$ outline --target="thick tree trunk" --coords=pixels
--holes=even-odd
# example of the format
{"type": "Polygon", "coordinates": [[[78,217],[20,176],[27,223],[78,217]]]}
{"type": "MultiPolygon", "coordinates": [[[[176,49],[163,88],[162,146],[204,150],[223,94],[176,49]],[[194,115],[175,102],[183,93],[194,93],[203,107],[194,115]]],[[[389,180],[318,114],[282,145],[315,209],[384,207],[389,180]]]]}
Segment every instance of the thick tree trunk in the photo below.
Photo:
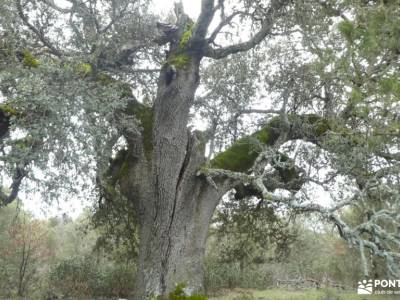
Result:
{"type": "MultiPolygon", "coordinates": [[[[137,186],[141,192],[134,197],[140,207],[138,217],[140,225],[139,237],[140,241],[138,271],[133,299],[141,300],[150,299],[155,296],[166,295],[175,288],[177,284],[185,284],[189,293],[199,293],[203,291],[203,260],[208,227],[213,213],[222,193],[211,189],[205,180],[197,177],[196,173],[201,165],[205,163],[204,144],[195,133],[190,133],[187,128],[189,113],[199,81],[198,74],[200,59],[195,56],[187,56],[185,65],[177,67],[173,65],[167,64],[162,69],[158,86],[158,92],[154,107],[153,154],[149,163],[150,167],[147,176],[147,184],[141,184],[137,186]]],[[[135,173],[140,172],[142,177],[146,175],[140,167],[135,173]]],[[[134,175],[132,179],[137,180],[139,175],[134,175]]]]}
{"type": "Polygon", "coordinates": [[[162,34],[156,41],[162,44],[169,43],[169,50],[159,76],[157,95],[154,104],[152,114],[153,118],[151,148],[143,133],[141,154],[136,140],[128,141],[130,148],[138,150],[134,157],[140,158],[129,163],[129,172],[126,183],[122,185],[123,194],[135,204],[139,226],[140,247],[139,252],[138,269],[133,300],[145,300],[167,295],[174,290],[177,284],[185,284],[187,293],[192,294],[203,292],[203,262],[208,229],[213,212],[220,199],[229,187],[228,181],[219,182],[219,187],[214,186],[205,179],[196,175],[202,165],[206,162],[204,141],[200,134],[188,130],[189,114],[199,82],[199,68],[206,42],[205,37],[213,12],[213,1],[207,1],[202,4],[203,12],[195,26],[188,16],[184,14],[182,4],[177,4],[175,8],[177,19],[176,26],[169,26],[161,23],[157,25],[162,34]]]}
{"type": "MultiPolygon", "coordinates": [[[[139,235],[140,243],[138,269],[133,300],[148,300],[158,296],[166,296],[179,284],[186,284],[188,294],[203,293],[203,263],[207,233],[211,218],[220,199],[228,190],[236,186],[241,181],[227,177],[208,179],[197,175],[200,168],[206,163],[205,152],[205,142],[200,133],[190,132],[187,128],[190,110],[198,84],[200,57],[188,55],[184,66],[178,68],[168,63],[162,68],[158,85],[158,92],[153,109],[154,114],[151,147],[133,138],[128,142],[131,155],[127,156],[129,172],[125,182],[120,182],[121,191],[136,207],[137,219],[139,223],[139,235]]],[[[269,139],[262,142],[269,144],[275,143],[279,136],[279,129],[270,124],[263,129],[268,132],[269,139]]],[[[248,162],[248,168],[254,163],[254,157],[248,162]]],[[[227,151],[239,151],[236,147],[227,151]]],[[[245,147],[246,154],[250,151],[245,147]]],[[[115,173],[121,174],[121,170],[115,173]]]]}
{"type": "Polygon", "coordinates": [[[201,198],[202,191],[198,184],[187,187],[193,189],[193,194],[185,198],[180,198],[173,212],[168,215],[163,211],[155,211],[155,215],[166,214],[163,218],[158,217],[153,214],[146,214],[141,227],[140,238],[140,247],[137,279],[134,299],[149,299],[151,295],[166,295],[175,288],[177,284],[186,284],[188,293],[203,293],[203,261],[208,228],[218,197],[217,193],[209,194],[210,199],[201,198]],[[156,220],[167,220],[162,223],[156,220]]]}

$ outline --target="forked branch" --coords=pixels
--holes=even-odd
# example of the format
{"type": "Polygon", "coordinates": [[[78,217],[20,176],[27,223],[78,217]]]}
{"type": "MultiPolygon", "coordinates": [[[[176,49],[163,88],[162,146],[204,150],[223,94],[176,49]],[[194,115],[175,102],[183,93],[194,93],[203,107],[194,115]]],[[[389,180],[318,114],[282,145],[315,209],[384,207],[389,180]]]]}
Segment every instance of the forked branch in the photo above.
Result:
{"type": "MultiPolygon", "coordinates": [[[[247,51],[253,48],[264,40],[267,36],[271,34],[277,17],[281,14],[282,9],[292,1],[290,0],[272,0],[269,8],[267,11],[265,17],[259,30],[255,35],[246,42],[240,43],[217,49],[213,48],[210,46],[206,48],[204,55],[208,57],[216,59],[220,59],[232,54],[243,52],[247,51]]],[[[211,38],[215,37],[218,33],[213,31],[211,38]]],[[[220,27],[221,29],[225,25],[221,24],[216,28],[220,27]]]]}

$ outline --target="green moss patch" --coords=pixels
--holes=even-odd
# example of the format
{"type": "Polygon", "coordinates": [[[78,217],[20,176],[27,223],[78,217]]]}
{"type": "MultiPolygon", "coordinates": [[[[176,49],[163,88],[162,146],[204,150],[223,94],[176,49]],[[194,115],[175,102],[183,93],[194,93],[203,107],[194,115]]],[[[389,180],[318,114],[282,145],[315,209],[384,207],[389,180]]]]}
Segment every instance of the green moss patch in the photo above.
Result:
{"type": "Polygon", "coordinates": [[[182,53],[178,54],[175,54],[171,55],[168,59],[168,64],[175,67],[177,69],[182,69],[187,66],[190,61],[190,59],[189,55],[182,53]]]}
{"type": "Polygon", "coordinates": [[[31,52],[25,49],[23,52],[23,62],[24,66],[31,68],[35,68],[39,67],[40,63],[31,53],[31,52]]]}
{"type": "Polygon", "coordinates": [[[92,74],[93,70],[92,65],[88,63],[82,63],[84,62],[77,64],[75,68],[75,71],[79,76],[86,77],[92,74]]]}
{"type": "Polygon", "coordinates": [[[207,300],[208,298],[206,296],[202,295],[195,294],[190,296],[187,296],[184,290],[186,286],[185,284],[178,284],[176,287],[176,289],[170,293],[169,293],[168,297],[157,297],[157,300],[207,300]]]}
{"type": "Polygon", "coordinates": [[[353,41],[355,28],[353,23],[349,21],[344,21],[340,23],[339,24],[338,28],[341,34],[350,42],[352,42],[353,41]]]}
{"type": "Polygon", "coordinates": [[[191,22],[191,23],[187,25],[187,29],[186,30],[182,35],[178,45],[179,49],[183,50],[185,48],[189,41],[192,36],[194,27],[195,27],[195,23],[191,22]]]}
{"type": "Polygon", "coordinates": [[[190,61],[190,56],[184,52],[192,36],[194,27],[195,27],[195,23],[194,22],[190,22],[186,25],[186,29],[185,31],[182,35],[179,41],[178,46],[176,53],[170,54],[172,55],[168,58],[167,62],[170,66],[174,66],[177,69],[182,69],[186,67],[188,65],[190,61]]]}
{"type": "Polygon", "coordinates": [[[140,122],[143,129],[142,133],[143,141],[143,145],[145,152],[146,158],[150,161],[153,148],[153,140],[152,136],[153,132],[154,116],[153,109],[140,103],[137,101],[132,101],[128,106],[125,112],[129,115],[135,116],[140,122]]]}
{"type": "MultiPolygon", "coordinates": [[[[244,172],[250,169],[259,154],[262,150],[263,145],[272,146],[276,143],[281,133],[281,121],[280,117],[274,117],[260,130],[248,136],[241,138],[234,144],[223,152],[218,154],[210,163],[210,168],[216,168],[239,172],[244,172]]],[[[301,123],[305,123],[310,125],[311,134],[316,137],[319,137],[325,134],[331,128],[329,120],[310,113],[309,115],[299,116],[292,115],[287,117],[295,129],[302,126],[301,123]]],[[[293,174],[284,174],[284,177],[291,178],[293,174]]],[[[295,171],[296,170],[288,170],[284,173],[295,171]]]]}
{"type": "Polygon", "coordinates": [[[10,116],[17,116],[18,114],[18,112],[9,104],[5,103],[1,103],[0,106],[0,110],[1,110],[6,114],[10,116]]]}
{"type": "Polygon", "coordinates": [[[271,121],[260,130],[249,136],[247,136],[239,140],[229,148],[223,152],[219,154],[209,163],[212,168],[217,168],[239,172],[244,172],[251,168],[255,160],[261,151],[262,149],[262,144],[271,146],[276,142],[280,134],[279,123],[275,117],[271,121]]]}

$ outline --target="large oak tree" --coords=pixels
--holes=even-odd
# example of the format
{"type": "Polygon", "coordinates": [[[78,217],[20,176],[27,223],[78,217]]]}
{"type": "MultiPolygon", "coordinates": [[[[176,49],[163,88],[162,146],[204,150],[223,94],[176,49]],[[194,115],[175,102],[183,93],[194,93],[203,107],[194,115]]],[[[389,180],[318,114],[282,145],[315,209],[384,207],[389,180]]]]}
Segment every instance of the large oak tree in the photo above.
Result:
{"type": "MultiPolygon", "coordinates": [[[[288,0],[246,1],[202,0],[200,16],[194,21],[185,13],[182,3],[177,3],[169,22],[163,23],[149,13],[147,1],[95,1],[68,0],[69,7],[59,7],[55,1],[15,0],[1,3],[1,91],[5,100],[0,105],[0,137],[2,144],[2,166],[11,179],[11,189],[0,191],[1,204],[11,203],[16,197],[23,181],[47,183],[47,195],[54,197],[54,191],[81,191],[87,186],[77,186],[68,178],[76,174],[95,181],[99,199],[98,208],[107,215],[107,207],[123,205],[129,208],[117,211],[120,217],[133,224],[139,238],[138,268],[134,299],[144,299],[167,294],[179,283],[185,283],[189,294],[203,292],[203,259],[209,224],[215,210],[222,197],[229,192],[243,200],[275,203],[300,212],[313,212],[332,222],[345,240],[359,248],[367,275],[366,249],[386,260],[390,276],[399,275],[397,250],[399,245],[398,226],[398,130],[396,126],[399,91],[397,62],[399,57],[398,32],[391,19],[398,14],[397,1],[377,4],[372,1],[356,1],[352,4],[340,1],[292,1],[288,0]],[[324,186],[341,175],[349,182],[355,181],[355,193],[340,195],[330,208],[297,196],[310,182],[324,186]],[[257,66],[266,70],[261,81],[266,83],[278,109],[247,107],[239,88],[248,76],[257,75],[257,66]],[[378,209],[371,209],[366,220],[351,229],[336,212],[344,207],[366,202],[367,198],[382,202],[378,209]],[[325,181],[305,170],[283,148],[296,145],[303,145],[303,160],[310,165],[323,161],[333,170],[325,181]],[[249,114],[261,114],[267,116],[254,132],[243,136],[238,129],[242,116],[249,114]],[[224,82],[222,75],[231,78],[226,72],[249,51],[255,56],[249,59],[250,72],[232,69],[240,75],[224,82]],[[208,119],[211,130],[204,132],[190,129],[192,115],[200,111],[208,119]],[[217,153],[218,128],[230,129],[221,122],[224,116],[235,133],[218,144],[222,152],[217,153]],[[203,88],[208,90],[203,96],[195,97],[201,81],[201,72],[208,78],[203,88]],[[274,65],[254,54],[255,50],[266,53],[274,65]],[[233,33],[242,31],[240,27],[253,30],[251,34],[242,33],[235,37],[233,33]],[[378,24],[384,24],[385,31],[380,31],[378,24]],[[201,65],[208,67],[206,72],[201,71],[201,65]],[[212,153],[206,157],[206,147],[212,153]],[[297,37],[301,41],[289,43],[297,37]]],[[[247,88],[258,89],[249,83],[247,88]]]]}

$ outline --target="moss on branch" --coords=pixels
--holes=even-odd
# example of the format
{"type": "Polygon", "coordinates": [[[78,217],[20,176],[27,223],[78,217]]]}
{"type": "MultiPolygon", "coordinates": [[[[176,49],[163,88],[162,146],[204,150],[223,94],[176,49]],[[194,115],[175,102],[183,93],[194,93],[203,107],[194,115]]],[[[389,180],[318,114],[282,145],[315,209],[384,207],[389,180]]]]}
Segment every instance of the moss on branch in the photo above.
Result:
{"type": "Polygon", "coordinates": [[[172,66],[173,66],[177,69],[182,69],[186,67],[190,61],[190,56],[184,53],[177,53],[179,54],[174,54],[169,57],[167,63],[172,66]]]}
{"type": "Polygon", "coordinates": [[[181,50],[185,49],[188,43],[192,36],[194,27],[195,27],[195,23],[192,21],[186,25],[186,29],[184,33],[182,35],[179,42],[178,46],[181,50]]]}
{"type": "Polygon", "coordinates": [[[39,67],[40,63],[38,59],[35,58],[29,50],[25,49],[22,53],[23,57],[22,61],[24,65],[25,66],[31,68],[35,68],[39,67]]]}
{"type": "MultiPolygon", "coordinates": [[[[229,170],[237,172],[244,172],[250,169],[264,146],[273,146],[280,136],[283,131],[282,121],[280,117],[275,117],[260,129],[251,135],[243,137],[222,153],[219,153],[210,163],[210,167],[215,168],[229,170]]],[[[313,114],[299,116],[291,115],[288,118],[292,127],[291,131],[295,133],[290,138],[300,138],[303,136],[311,136],[316,139],[325,134],[330,128],[329,120],[323,118],[313,114]]]]}
{"type": "Polygon", "coordinates": [[[80,63],[79,63],[75,66],[75,70],[74,70],[76,74],[82,77],[86,77],[92,74],[93,72],[93,68],[91,64],[82,62],[80,63]]]}
{"type": "Polygon", "coordinates": [[[137,120],[139,120],[141,124],[143,130],[142,131],[143,145],[145,153],[147,159],[150,160],[153,149],[153,137],[152,139],[153,132],[154,116],[153,109],[135,100],[130,102],[125,112],[126,113],[135,116],[137,120]]]}
{"type": "Polygon", "coordinates": [[[1,103],[0,106],[0,110],[3,111],[4,114],[8,116],[18,116],[18,114],[17,110],[10,105],[11,104],[5,103],[1,103]]]}
{"type": "Polygon", "coordinates": [[[251,168],[254,162],[262,149],[262,145],[273,145],[279,137],[280,134],[279,127],[280,122],[278,117],[274,118],[260,130],[248,136],[241,138],[229,148],[215,157],[210,163],[212,168],[224,169],[239,172],[244,172],[251,168]]]}
{"type": "Polygon", "coordinates": [[[186,67],[189,63],[190,61],[190,56],[186,53],[188,44],[192,36],[194,27],[195,27],[195,23],[193,21],[189,21],[184,32],[181,36],[179,41],[178,44],[177,50],[169,56],[167,60],[167,64],[176,68],[177,69],[182,69],[186,67]]]}

